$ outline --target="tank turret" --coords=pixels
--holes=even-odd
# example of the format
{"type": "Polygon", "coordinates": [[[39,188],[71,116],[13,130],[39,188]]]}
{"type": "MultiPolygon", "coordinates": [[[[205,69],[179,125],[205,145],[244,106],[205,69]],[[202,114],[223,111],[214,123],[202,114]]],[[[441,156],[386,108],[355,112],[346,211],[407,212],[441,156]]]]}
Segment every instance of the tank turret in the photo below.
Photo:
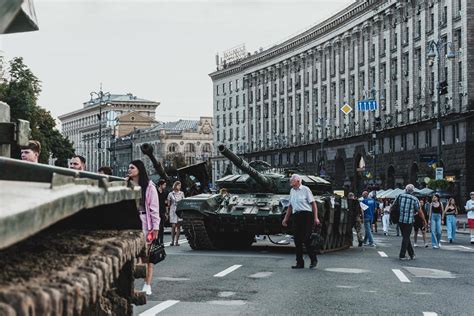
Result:
{"type": "Polygon", "coordinates": [[[252,167],[244,160],[225,147],[226,146],[222,144],[218,146],[219,152],[224,156],[230,160],[234,165],[242,171],[247,174],[253,179],[261,186],[267,190],[272,190],[273,186],[272,180],[268,178],[264,175],[259,172],[252,167]]]}
{"type": "Polygon", "coordinates": [[[160,162],[158,162],[153,154],[153,148],[150,144],[146,143],[143,143],[140,148],[143,153],[149,157],[152,163],[154,168],[161,178],[170,183],[171,179],[166,172],[160,162]]]}

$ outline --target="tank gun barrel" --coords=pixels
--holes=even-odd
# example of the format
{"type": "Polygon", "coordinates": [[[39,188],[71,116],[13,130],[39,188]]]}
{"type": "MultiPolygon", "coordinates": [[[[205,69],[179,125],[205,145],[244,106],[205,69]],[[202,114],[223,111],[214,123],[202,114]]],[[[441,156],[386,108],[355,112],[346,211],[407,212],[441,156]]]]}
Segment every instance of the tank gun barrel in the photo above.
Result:
{"type": "Polygon", "coordinates": [[[170,183],[171,179],[167,174],[164,169],[161,163],[157,161],[157,160],[153,154],[153,148],[150,144],[146,143],[145,143],[140,146],[141,151],[150,158],[154,168],[161,178],[170,183]]]}
{"type": "Polygon", "coordinates": [[[228,159],[238,168],[249,175],[252,178],[260,185],[267,189],[271,189],[272,185],[272,181],[260,173],[252,167],[244,160],[228,149],[225,145],[222,144],[218,146],[219,152],[228,159]]]}

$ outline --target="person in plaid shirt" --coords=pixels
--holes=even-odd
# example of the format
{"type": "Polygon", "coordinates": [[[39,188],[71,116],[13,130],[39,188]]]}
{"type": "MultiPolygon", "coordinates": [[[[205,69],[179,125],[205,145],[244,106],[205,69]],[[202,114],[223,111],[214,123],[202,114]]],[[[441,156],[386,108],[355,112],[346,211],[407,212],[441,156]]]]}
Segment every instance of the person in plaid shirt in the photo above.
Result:
{"type": "Polygon", "coordinates": [[[400,260],[415,260],[415,254],[411,243],[410,236],[412,231],[414,220],[414,215],[416,211],[420,210],[420,204],[418,199],[413,194],[414,190],[414,186],[412,184],[408,184],[405,189],[405,193],[398,196],[396,203],[398,203],[400,212],[399,224],[402,235],[402,242],[399,257],[400,260]],[[407,250],[409,255],[409,259],[405,257],[407,250]]]}

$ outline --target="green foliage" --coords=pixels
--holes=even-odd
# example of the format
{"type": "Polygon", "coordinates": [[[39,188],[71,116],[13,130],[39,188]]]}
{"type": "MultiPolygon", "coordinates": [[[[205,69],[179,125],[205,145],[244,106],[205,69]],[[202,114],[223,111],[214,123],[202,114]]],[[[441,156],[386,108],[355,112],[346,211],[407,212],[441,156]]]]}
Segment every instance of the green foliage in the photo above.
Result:
{"type": "Polygon", "coordinates": [[[443,179],[441,180],[437,180],[431,179],[428,183],[428,187],[433,190],[445,190],[448,188],[449,184],[449,182],[448,181],[443,179]]]}
{"type": "MultiPolygon", "coordinates": [[[[31,138],[40,142],[42,147],[39,161],[42,163],[48,163],[48,159],[50,155],[57,160],[56,164],[60,166],[67,166],[67,159],[75,153],[71,142],[62,135],[56,128],[56,123],[50,112],[38,106],[37,101],[41,88],[41,82],[23,62],[22,57],[18,57],[10,61],[8,74],[8,78],[0,83],[0,99],[10,105],[11,114],[11,121],[15,122],[19,119],[29,120],[31,129],[31,138]]],[[[12,157],[19,157],[19,148],[16,146],[12,146],[12,157]]],[[[3,64],[0,69],[4,69],[3,64]]]]}

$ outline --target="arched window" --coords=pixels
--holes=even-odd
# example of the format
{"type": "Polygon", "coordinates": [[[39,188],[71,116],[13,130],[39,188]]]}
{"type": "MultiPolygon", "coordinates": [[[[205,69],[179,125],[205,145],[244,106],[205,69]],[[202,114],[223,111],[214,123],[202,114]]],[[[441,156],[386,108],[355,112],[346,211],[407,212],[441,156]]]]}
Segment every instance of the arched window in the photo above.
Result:
{"type": "Polygon", "coordinates": [[[173,143],[169,145],[168,148],[168,152],[173,153],[177,152],[178,150],[178,145],[179,144],[173,143]]]}
{"type": "Polygon", "coordinates": [[[211,152],[211,145],[208,143],[204,143],[202,146],[202,152],[209,153],[211,152]]]}

